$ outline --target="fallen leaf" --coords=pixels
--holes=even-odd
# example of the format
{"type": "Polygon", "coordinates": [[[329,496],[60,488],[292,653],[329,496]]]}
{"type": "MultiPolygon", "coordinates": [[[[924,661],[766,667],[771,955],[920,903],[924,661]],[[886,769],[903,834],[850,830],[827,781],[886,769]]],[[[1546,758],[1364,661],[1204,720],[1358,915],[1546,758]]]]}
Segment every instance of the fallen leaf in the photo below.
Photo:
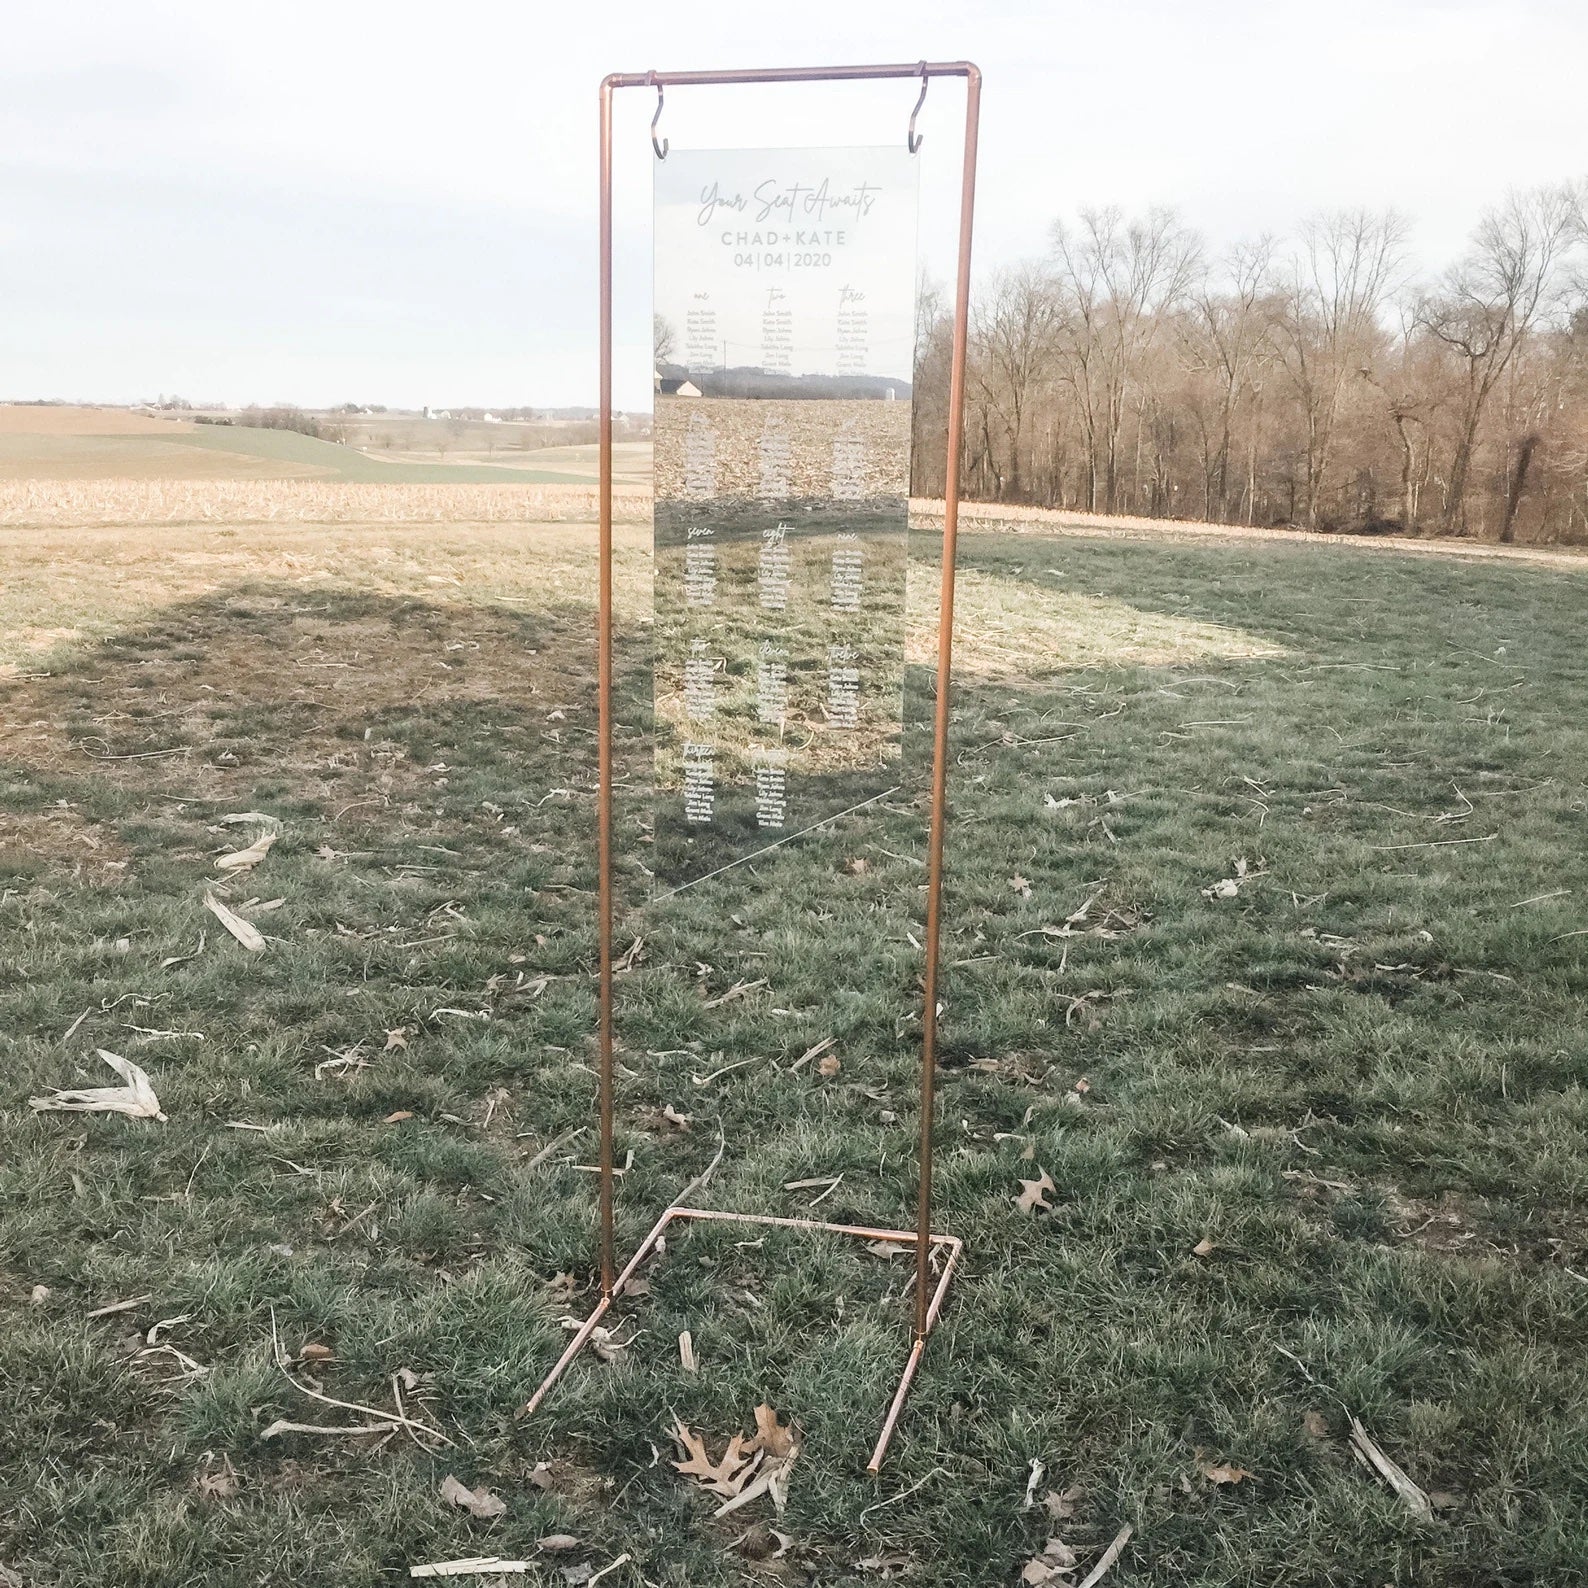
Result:
{"type": "Polygon", "coordinates": [[[1022,1504],[1022,1510],[1030,1510],[1035,1502],[1035,1491],[1046,1475],[1046,1464],[1038,1458],[1033,1457],[1030,1462],[1029,1472],[1022,1504]]]}
{"type": "Polygon", "coordinates": [[[222,1454],[219,1466],[211,1465],[197,1475],[197,1486],[201,1497],[210,1500],[224,1500],[234,1497],[240,1489],[241,1481],[229,1457],[222,1454]]]}
{"type": "Polygon", "coordinates": [[[580,1541],[572,1535],[564,1534],[550,1534],[539,1539],[537,1547],[542,1551],[553,1553],[569,1551],[580,1547],[580,1541]]]}
{"type": "Polygon", "coordinates": [[[1056,1186],[1047,1172],[1042,1170],[1037,1180],[1021,1180],[1022,1191],[1015,1200],[1016,1208],[1022,1212],[1051,1211],[1052,1205],[1047,1199],[1050,1193],[1056,1193],[1056,1186]]]}
{"type": "Polygon", "coordinates": [[[1074,1552],[1060,1537],[1054,1536],[1049,1538],[1042,1551],[1028,1561],[1022,1571],[1020,1581],[1029,1588],[1048,1588],[1052,1585],[1058,1585],[1076,1569],[1078,1561],[1074,1552]]]}
{"type": "Polygon", "coordinates": [[[1330,1428],[1327,1420],[1322,1413],[1314,1410],[1308,1410],[1303,1415],[1303,1430],[1312,1439],[1327,1439],[1330,1435],[1330,1428]]]}
{"type": "Polygon", "coordinates": [[[205,908],[209,910],[226,930],[231,935],[249,952],[257,953],[265,951],[267,941],[252,924],[234,913],[210,894],[206,894],[203,902],[205,908]]]}
{"type": "Polygon", "coordinates": [[[662,1118],[677,1129],[686,1133],[690,1130],[692,1122],[689,1116],[676,1109],[670,1102],[663,1107],[662,1118]]]}
{"type": "Polygon", "coordinates": [[[853,857],[846,861],[845,868],[851,875],[865,875],[869,868],[869,862],[863,857],[853,857]]]}
{"type": "Polygon", "coordinates": [[[1197,1471],[1209,1482],[1216,1485],[1235,1485],[1254,1475],[1248,1470],[1228,1462],[1210,1463],[1202,1459],[1199,1453],[1197,1461],[1197,1471]]]}
{"type": "Polygon", "coordinates": [[[880,1239],[867,1242],[865,1248],[869,1252],[878,1257],[890,1260],[894,1257],[907,1254],[912,1248],[899,1243],[880,1239]]]}
{"type": "Polygon", "coordinates": [[[98,1056],[125,1079],[125,1086],[55,1090],[51,1096],[30,1098],[30,1106],[37,1111],[79,1111],[120,1113],[132,1118],[146,1118],[164,1122],[166,1118],[147,1075],[140,1067],[117,1055],[102,1049],[96,1049],[98,1056]]]}
{"type": "Polygon", "coordinates": [[[330,1347],[320,1342],[310,1342],[303,1345],[298,1352],[298,1360],[303,1362],[322,1363],[335,1360],[335,1351],[330,1347]]]}
{"type": "Polygon", "coordinates": [[[544,1491],[551,1490],[556,1482],[550,1464],[545,1462],[539,1462],[531,1471],[528,1478],[529,1483],[536,1488],[544,1491]]]}
{"type": "Polygon", "coordinates": [[[833,1046],[836,1039],[829,1035],[808,1048],[803,1055],[790,1066],[790,1073],[796,1072],[813,1059],[817,1058],[833,1046]]]}
{"type": "Polygon", "coordinates": [[[755,1408],[754,1414],[757,1430],[756,1435],[748,1448],[763,1450],[771,1457],[782,1458],[798,1443],[795,1432],[791,1425],[781,1423],[775,1410],[767,1403],[763,1402],[755,1408]]]}
{"type": "Polygon", "coordinates": [[[1019,895],[1028,899],[1031,895],[1031,886],[1028,880],[1017,874],[1009,879],[1009,888],[1019,895]]]}
{"type": "Polygon", "coordinates": [[[216,869],[229,872],[252,869],[266,858],[278,835],[272,831],[260,834],[251,845],[244,849],[223,854],[215,860],[216,869]]]}
{"type": "Polygon", "coordinates": [[[679,1474],[696,1478],[701,1486],[720,1496],[731,1498],[739,1494],[757,1463],[747,1441],[740,1435],[733,1436],[719,1461],[712,1460],[702,1437],[675,1418],[672,1437],[686,1451],[686,1460],[672,1462],[679,1474]]]}
{"type": "Polygon", "coordinates": [[[1050,1491],[1043,1496],[1042,1505],[1050,1517],[1057,1521],[1074,1519],[1083,1490],[1077,1485],[1073,1485],[1063,1491],[1050,1491]]]}
{"type": "Polygon", "coordinates": [[[817,1066],[818,1074],[824,1079],[830,1079],[838,1075],[842,1068],[840,1060],[837,1055],[829,1053],[820,1059],[817,1066]]]}
{"type": "Polygon", "coordinates": [[[452,1474],[447,1474],[440,1484],[440,1494],[443,1500],[460,1509],[466,1510],[477,1519],[492,1520],[506,1514],[507,1506],[503,1500],[483,1487],[471,1491],[452,1474]]]}
{"type": "Polygon", "coordinates": [[[30,1303],[34,1306],[42,1306],[47,1302],[51,1294],[50,1288],[42,1284],[37,1284],[32,1289],[30,1296],[30,1303]]]}
{"type": "Polygon", "coordinates": [[[390,1114],[383,1119],[383,1123],[390,1124],[406,1121],[415,1118],[413,1111],[399,1110],[390,1114]]]}
{"type": "Polygon", "coordinates": [[[399,1049],[407,1049],[409,1028],[405,1027],[401,1027],[387,1030],[383,1052],[389,1052],[399,1049]]]}
{"type": "Polygon", "coordinates": [[[1201,1258],[1205,1258],[1211,1255],[1216,1249],[1216,1244],[1209,1237],[1204,1237],[1192,1250],[1192,1255],[1201,1258]]]}
{"type": "Polygon", "coordinates": [[[1353,1416],[1349,1420],[1350,1439],[1358,1453],[1396,1493],[1406,1507],[1414,1516],[1424,1519],[1431,1517],[1433,1508],[1428,1495],[1372,1440],[1359,1420],[1353,1416]]]}

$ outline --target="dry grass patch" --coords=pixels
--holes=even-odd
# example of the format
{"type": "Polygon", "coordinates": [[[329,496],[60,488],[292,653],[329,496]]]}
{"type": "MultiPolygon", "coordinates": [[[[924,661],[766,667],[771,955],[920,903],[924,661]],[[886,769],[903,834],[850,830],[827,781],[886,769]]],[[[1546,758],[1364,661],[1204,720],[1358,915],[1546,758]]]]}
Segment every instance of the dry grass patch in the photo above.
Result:
{"type": "MultiPolygon", "coordinates": [[[[595,578],[595,532],[585,524],[514,521],[494,523],[412,524],[251,524],[220,530],[190,526],[161,526],[135,531],[104,526],[17,531],[3,537],[5,579],[0,585],[0,676],[31,670],[59,642],[100,639],[144,621],[162,608],[259,581],[309,590],[354,589],[377,596],[520,608],[592,601],[595,578]]],[[[634,614],[648,585],[649,535],[632,529],[619,536],[619,600],[634,614]]]]}
{"type": "MultiPolygon", "coordinates": [[[[205,524],[245,526],[292,524],[427,524],[466,529],[476,523],[532,525],[550,522],[594,521],[598,496],[594,487],[514,483],[380,483],[304,480],[129,478],[90,479],[0,479],[0,527],[157,527],[205,524]]],[[[621,522],[649,521],[649,494],[619,489],[614,511],[621,522]]],[[[217,452],[216,457],[228,460],[236,455],[217,452]]]]}
{"type": "MultiPolygon", "coordinates": [[[[1284,649],[1239,628],[1141,610],[1116,597],[1034,589],[1029,581],[962,568],[956,579],[956,627],[954,661],[957,673],[982,681],[1007,683],[1072,669],[1097,666],[1165,666],[1212,659],[1266,659],[1284,656],[1284,649]]],[[[928,665],[936,658],[938,570],[936,565],[915,562],[910,570],[907,661],[928,665]]]]}

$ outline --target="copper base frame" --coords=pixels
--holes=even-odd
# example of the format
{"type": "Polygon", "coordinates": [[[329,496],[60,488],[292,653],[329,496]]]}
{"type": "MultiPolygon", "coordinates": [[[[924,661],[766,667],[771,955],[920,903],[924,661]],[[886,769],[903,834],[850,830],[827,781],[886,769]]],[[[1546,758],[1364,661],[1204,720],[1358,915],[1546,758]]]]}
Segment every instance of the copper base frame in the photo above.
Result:
{"type": "MultiPolygon", "coordinates": [[[[552,1370],[520,1412],[520,1418],[532,1415],[591,1337],[628,1282],[658,1246],[670,1224],[677,1219],[772,1226],[839,1235],[873,1241],[916,1242],[917,1233],[769,1215],[746,1214],[672,1206],[662,1215],[592,1312],[577,1331],[552,1370]]],[[[929,1244],[948,1253],[926,1308],[925,1332],[914,1340],[866,1469],[873,1474],[878,1473],[923,1354],[926,1340],[936,1322],[964,1246],[956,1236],[932,1235],[929,1244]]]]}
{"type": "Polygon", "coordinates": [[[537,1409],[674,1220],[739,1222],[914,1244],[913,1337],[909,1354],[867,1469],[878,1472],[963,1250],[959,1239],[932,1232],[932,1172],[944,838],[961,450],[963,445],[971,253],[981,74],[972,62],[609,75],[600,85],[599,313],[600,325],[597,825],[599,981],[598,1029],[600,1300],[520,1414],[525,1418],[537,1409]],[[912,154],[920,147],[915,122],[932,77],[959,77],[967,84],[949,395],[925,918],[917,1217],[914,1231],[886,1230],[769,1215],[741,1214],[669,1206],[619,1274],[615,1261],[614,1087],[613,804],[613,628],[612,529],[613,354],[612,99],[617,88],[652,87],[659,97],[650,132],[657,158],[665,158],[668,144],[655,136],[665,87],[919,79],[922,91],[909,120],[908,144],[912,154]],[[948,1253],[934,1285],[929,1274],[934,1252],[948,1253]]]}

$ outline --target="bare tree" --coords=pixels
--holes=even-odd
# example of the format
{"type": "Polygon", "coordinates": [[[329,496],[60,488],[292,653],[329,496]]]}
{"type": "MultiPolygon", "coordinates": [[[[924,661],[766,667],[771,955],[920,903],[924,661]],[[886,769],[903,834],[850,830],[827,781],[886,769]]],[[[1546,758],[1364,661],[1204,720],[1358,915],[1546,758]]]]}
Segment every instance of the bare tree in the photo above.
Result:
{"type": "MultiPolygon", "coordinates": [[[[1416,292],[1400,292],[1403,225],[1394,215],[1348,212],[1311,221],[1293,247],[1267,242],[1229,252],[1204,273],[1194,238],[1162,211],[1132,222],[1113,211],[1088,213],[1072,232],[1058,227],[1048,261],[1002,274],[977,296],[968,370],[963,486],[969,495],[1094,511],[1170,514],[1347,530],[1450,528],[1512,539],[1588,541],[1588,279],[1572,269],[1588,255],[1588,185],[1510,199],[1485,218],[1460,264],[1416,292]]],[[[922,290],[917,339],[915,488],[923,495],[941,490],[951,326],[940,293],[922,290]]]]}
{"type": "Polygon", "coordinates": [[[1182,226],[1172,209],[1154,208],[1143,217],[1127,222],[1118,208],[1082,211],[1080,227],[1072,233],[1061,221],[1053,227],[1053,255],[1059,292],[1059,367],[1074,393],[1088,459],[1087,509],[1118,512],[1121,443],[1130,390],[1146,356],[1162,332],[1165,317],[1184,299],[1200,268],[1201,240],[1182,226]]]}
{"type": "Polygon", "coordinates": [[[659,366],[672,361],[676,352],[676,332],[670,321],[662,314],[653,314],[653,328],[654,362],[659,366]]]}
{"type": "Polygon", "coordinates": [[[1456,430],[1441,528],[1446,534],[1465,533],[1467,488],[1480,426],[1493,392],[1538,322],[1558,308],[1566,253],[1574,236],[1575,216],[1571,193],[1562,188],[1545,188],[1526,193],[1514,193],[1484,214],[1469,254],[1446,273],[1437,290],[1425,298],[1418,315],[1423,326],[1447,351],[1457,367],[1456,430]]]}
{"type": "Polygon", "coordinates": [[[982,419],[983,435],[989,446],[989,463],[996,471],[996,496],[1019,499],[1024,489],[1023,461],[1029,412],[1041,386],[1049,380],[1059,319],[1052,283],[1040,268],[1028,265],[999,273],[979,298],[973,333],[974,358],[971,368],[982,419]],[[995,441],[991,429],[995,422],[999,433],[995,441]]]}
{"type": "Polygon", "coordinates": [[[1272,338],[1271,274],[1275,243],[1268,237],[1230,249],[1213,272],[1195,285],[1180,325],[1181,352],[1193,377],[1194,416],[1200,441],[1203,517],[1227,519],[1231,511],[1231,463],[1238,410],[1253,397],[1253,383],[1275,355],[1272,338]],[[1210,396],[1206,402],[1195,400],[1205,392],[1210,396]]]}
{"type": "Polygon", "coordinates": [[[1406,224],[1395,212],[1338,211],[1310,218],[1302,227],[1301,242],[1282,292],[1276,326],[1281,357],[1300,404],[1305,432],[1301,511],[1307,527],[1317,529],[1342,398],[1351,379],[1371,365],[1382,307],[1400,271],[1406,224]]]}

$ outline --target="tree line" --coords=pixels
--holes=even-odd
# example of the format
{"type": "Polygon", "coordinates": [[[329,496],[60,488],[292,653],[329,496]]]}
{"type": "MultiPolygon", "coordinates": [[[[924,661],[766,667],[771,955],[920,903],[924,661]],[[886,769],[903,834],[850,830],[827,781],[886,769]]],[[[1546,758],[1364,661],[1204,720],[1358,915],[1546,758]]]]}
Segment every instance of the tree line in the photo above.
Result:
{"type": "MultiPolygon", "coordinates": [[[[1267,237],[1216,253],[1169,208],[1130,217],[1113,208],[1082,211],[1077,223],[1055,223],[1046,255],[978,284],[968,351],[962,490],[967,497],[1084,511],[1362,533],[1389,532],[1539,542],[1588,541],[1588,187],[1562,185],[1512,193],[1484,213],[1462,256],[1437,275],[1418,279],[1407,261],[1407,223],[1397,212],[1341,211],[1310,217],[1290,240],[1267,237]]],[[[918,306],[914,493],[942,494],[952,307],[941,290],[923,283],[918,306]]]]}

